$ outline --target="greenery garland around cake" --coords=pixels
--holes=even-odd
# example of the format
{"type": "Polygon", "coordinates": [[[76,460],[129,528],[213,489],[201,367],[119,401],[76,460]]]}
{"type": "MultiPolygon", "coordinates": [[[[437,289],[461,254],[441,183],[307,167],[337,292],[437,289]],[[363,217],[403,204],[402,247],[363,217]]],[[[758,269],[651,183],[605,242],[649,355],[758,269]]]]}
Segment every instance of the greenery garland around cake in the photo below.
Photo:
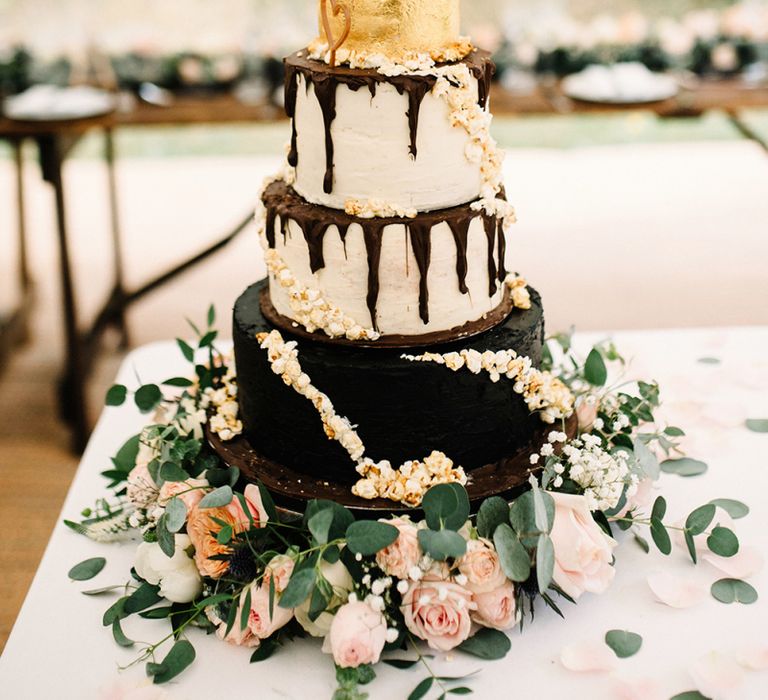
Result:
{"type": "MultiPolygon", "coordinates": [[[[82,593],[117,597],[102,616],[119,646],[134,648],[149,677],[159,684],[173,680],[195,660],[194,635],[206,631],[231,644],[253,648],[251,663],[262,662],[300,636],[319,637],[336,666],[337,700],[367,697],[361,687],[373,680],[379,661],[402,670],[420,666],[424,673],[409,698],[471,694],[471,678],[440,677],[432,669],[433,654],[455,650],[486,660],[502,659],[511,648],[507,632],[533,618],[536,605],[547,605],[559,614],[586,593],[603,593],[614,579],[614,550],[627,533],[647,552],[651,542],[666,556],[678,539],[695,564],[703,548],[726,559],[737,554],[740,542],[717,505],[735,514],[744,504],[724,500],[703,504],[674,526],[665,519],[667,507],[662,495],[651,502],[651,486],[662,470],[690,476],[706,469],[706,464],[684,457],[679,450],[680,427],[657,425],[653,414],[660,404],[657,383],[625,380],[627,364],[610,342],[598,344],[582,362],[564,334],[548,341],[543,367],[559,377],[575,395],[580,432],[570,440],[557,424],[530,461],[536,468],[529,489],[511,503],[499,497],[488,498],[472,517],[467,491],[457,482],[431,487],[413,515],[372,520],[356,519],[351,511],[331,501],[310,501],[303,516],[280,513],[263,485],[244,484],[237,469],[222,464],[203,436],[214,404],[221,431],[237,432],[236,376],[227,355],[216,349],[215,313],[212,308],[194,346],[179,339],[180,350],[193,369],[190,375],[136,388],[114,385],[107,394],[107,405],[122,405],[130,395],[141,412],[154,415],[152,422],[119,449],[106,476],[112,495],[83,512],[84,521],[66,523],[77,532],[103,542],[140,537],[128,582],[82,593]],[[132,616],[168,622],[167,635],[151,644],[128,638],[121,621],[132,616]]],[[[749,602],[758,596],[747,582],[724,579],[713,585],[712,594],[749,602]]],[[[620,658],[639,649],[639,635],[613,630],[605,639],[620,658]]],[[[76,581],[92,579],[106,564],[101,556],[75,565],[68,574],[76,581]]]]}

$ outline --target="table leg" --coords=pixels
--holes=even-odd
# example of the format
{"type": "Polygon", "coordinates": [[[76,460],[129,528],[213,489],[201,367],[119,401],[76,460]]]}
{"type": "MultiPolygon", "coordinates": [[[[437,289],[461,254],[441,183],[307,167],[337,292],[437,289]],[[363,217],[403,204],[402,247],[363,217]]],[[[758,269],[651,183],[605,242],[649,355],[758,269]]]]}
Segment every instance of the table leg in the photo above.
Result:
{"type": "Polygon", "coordinates": [[[126,296],[124,276],[124,264],[122,246],[122,238],[120,225],[115,164],[114,131],[110,128],[106,128],[104,133],[105,139],[105,158],[107,166],[113,255],[113,271],[114,279],[112,297],[116,302],[116,309],[115,324],[120,333],[120,349],[127,349],[130,345],[129,333],[126,320],[126,296]]]}
{"type": "Polygon", "coordinates": [[[75,450],[82,451],[86,445],[89,431],[85,402],[85,376],[84,359],[81,355],[81,347],[77,319],[77,310],[67,229],[65,196],[62,169],[66,146],[56,135],[48,134],[38,139],[43,176],[53,187],[55,198],[56,218],[59,249],[59,262],[65,336],[66,353],[64,373],[59,386],[59,400],[62,417],[71,425],[73,433],[73,446],[75,450]]]}

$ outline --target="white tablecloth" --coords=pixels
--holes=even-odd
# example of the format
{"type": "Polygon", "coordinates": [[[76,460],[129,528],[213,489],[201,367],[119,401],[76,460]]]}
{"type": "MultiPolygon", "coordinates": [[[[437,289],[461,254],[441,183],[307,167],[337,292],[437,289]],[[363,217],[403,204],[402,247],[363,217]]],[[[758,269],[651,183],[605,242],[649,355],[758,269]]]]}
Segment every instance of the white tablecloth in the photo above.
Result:
{"type": "MultiPolygon", "coordinates": [[[[511,632],[512,650],[505,660],[487,664],[461,654],[438,655],[434,666],[444,676],[482,669],[469,683],[479,698],[615,698],[618,679],[655,678],[668,696],[695,687],[687,670],[691,663],[712,650],[727,652],[748,643],[768,643],[768,575],[765,570],[750,580],[763,597],[751,606],[721,604],[710,597],[695,608],[676,610],[655,602],[646,582],[647,574],[660,569],[696,576],[708,584],[724,576],[706,563],[694,570],[682,549],[666,559],[656,552],[646,555],[627,537],[617,551],[616,580],[607,595],[585,595],[575,607],[564,602],[565,622],[541,605],[534,623],[511,632]],[[637,656],[621,661],[613,674],[575,674],[564,669],[558,660],[563,646],[602,639],[607,629],[627,629],[641,634],[645,642],[637,656]]],[[[634,375],[659,379],[668,421],[687,429],[691,455],[709,463],[708,474],[693,479],[664,474],[659,486],[670,504],[670,518],[682,517],[692,508],[719,496],[744,500],[752,509],[750,516],[736,522],[741,541],[765,549],[768,520],[768,435],[749,432],[744,426],[745,418],[768,417],[768,328],[612,333],[621,351],[634,359],[634,375]],[[720,365],[697,362],[704,356],[720,358],[720,365]]],[[[145,682],[143,664],[120,673],[117,666],[131,663],[137,652],[116,647],[110,629],[101,626],[101,616],[112,598],[82,596],[79,591],[126,581],[135,545],[99,545],[58,524],[0,662],[0,696],[14,700],[43,698],[82,700],[104,697],[114,687],[130,688],[145,682]],[[77,562],[93,556],[105,556],[109,564],[94,581],[70,583],[66,572],[77,562]]],[[[313,640],[301,640],[262,663],[249,666],[249,651],[233,648],[195,631],[190,634],[199,656],[189,671],[165,688],[169,698],[330,698],[335,686],[333,665],[313,640]]],[[[63,517],[77,519],[81,509],[102,495],[105,483],[98,473],[109,467],[109,459],[126,438],[140,429],[145,419],[129,405],[104,410],[63,508],[63,517]]],[[[165,342],[144,346],[128,356],[117,379],[133,386],[137,373],[145,383],[177,375],[183,366],[176,344],[165,342]]],[[[418,667],[405,673],[382,665],[371,691],[371,698],[404,698],[426,673],[418,667]]],[[[123,625],[129,637],[153,642],[166,634],[167,622],[129,618],[123,625]]],[[[733,698],[768,698],[768,672],[748,674],[733,698]]],[[[587,347],[603,335],[578,335],[578,346],[587,347]]]]}

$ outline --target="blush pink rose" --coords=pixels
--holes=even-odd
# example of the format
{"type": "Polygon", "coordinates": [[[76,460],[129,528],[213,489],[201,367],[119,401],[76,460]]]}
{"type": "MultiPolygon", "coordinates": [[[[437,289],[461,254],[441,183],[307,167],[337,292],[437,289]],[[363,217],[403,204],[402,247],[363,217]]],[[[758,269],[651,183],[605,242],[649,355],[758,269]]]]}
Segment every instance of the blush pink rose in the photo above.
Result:
{"type": "MultiPolygon", "coordinates": [[[[268,519],[258,486],[249,483],[243,494],[247,505],[254,522],[254,527],[264,527],[268,519]]],[[[250,521],[248,516],[242,506],[239,499],[236,496],[226,507],[236,525],[236,529],[239,533],[250,528],[250,521]]]]}
{"type": "Polygon", "coordinates": [[[407,518],[394,518],[389,520],[380,520],[397,528],[399,532],[397,540],[389,546],[377,553],[376,560],[379,567],[388,575],[400,579],[407,579],[410,570],[418,564],[422,554],[418,541],[418,530],[415,524],[407,518]]]}
{"type": "Polygon", "coordinates": [[[274,578],[275,591],[280,594],[286,589],[295,566],[294,560],[289,555],[277,555],[271,559],[266,568],[262,582],[264,587],[269,591],[270,580],[274,578]]]}
{"type": "Polygon", "coordinates": [[[142,461],[137,461],[136,466],[132,469],[127,478],[127,496],[131,503],[138,508],[144,509],[152,505],[158,499],[158,488],[151,476],[146,462],[142,461]]]}
{"type": "Polygon", "coordinates": [[[214,613],[212,608],[206,609],[206,614],[216,627],[216,637],[232,645],[252,648],[260,646],[260,639],[256,637],[247,625],[243,630],[240,623],[242,612],[242,606],[238,604],[235,623],[227,634],[227,622],[222,620],[214,613]]]}
{"type": "Polygon", "coordinates": [[[364,602],[354,601],[343,605],[336,614],[331,625],[328,641],[335,662],[339,667],[354,668],[366,664],[374,664],[378,662],[386,641],[386,623],[381,613],[374,610],[364,602]]]}
{"type": "Polygon", "coordinates": [[[472,614],[472,619],[480,625],[500,630],[507,630],[513,628],[517,621],[517,614],[515,592],[514,585],[507,579],[501,586],[489,592],[474,595],[474,601],[477,607],[472,614]]]}
{"type": "Polygon", "coordinates": [[[422,581],[412,584],[403,598],[402,609],[406,626],[414,635],[423,640],[433,649],[440,651],[448,651],[456,647],[469,637],[471,629],[471,613],[476,607],[468,590],[454,583],[438,581],[422,581]]]}
{"type": "MultiPolygon", "coordinates": [[[[278,598],[275,599],[271,616],[269,602],[269,591],[268,587],[251,584],[250,588],[251,594],[250,610],[247,625],[252,634],[259,639],[266,639],[279,629],[289,623],[293,617],[293,610],[280,607],[278,598]]],[[[248,588],[246,588],[241,596],[241,607],[244,603],[248,588]]]]}
{"type": "Polygon", "coordinates": [[[578,402],[576,409],[576,413],[580,432],[590,432],[598,415],[598,411],[599,405],[596,397],[585,397],[578,402]]]}
{"type": "Polygon", "coordinates": [[[625,505],[614,517],[617,518],[623,518],[632,511],[639,513],[643,513],[650,506],[653,496],[654,480],[647,478],[639,482],[636,490],[633,495],[627,498],[625,505]]]}
{"type": "Polygon", "coordinates": [[[505,583],[507,579],[501,568],[499,558],[492,544],[486,539],[469,540],[467,544],[467,551],[458,561],[459,572],[467,578],[466,588],[475,594],[486,593],[497,589],[505,583]]]}
{"type": "Polygon", "coordinates": [[[183,482],[165,482],[161,488],[158,499],[159,505],[166,506],[171,499],[178,496],[185,505],[188,512],[199,503],[207,492],[205,489],[210,486],[206,479],[189,479],[183,482]]]}
{"type": "Polygon", "coordinates": [[[612,551],[617,545],[616,541],[606,535],[592,517],[585,497],[578,495],[551,493],[556,505],[554,523],[551,535],[555,554],[554,581],[564,592],[575,599],[581,596],[584,592],[601,593],[607,590],[615,575],[615,571],[612,565],[612,551]]]}

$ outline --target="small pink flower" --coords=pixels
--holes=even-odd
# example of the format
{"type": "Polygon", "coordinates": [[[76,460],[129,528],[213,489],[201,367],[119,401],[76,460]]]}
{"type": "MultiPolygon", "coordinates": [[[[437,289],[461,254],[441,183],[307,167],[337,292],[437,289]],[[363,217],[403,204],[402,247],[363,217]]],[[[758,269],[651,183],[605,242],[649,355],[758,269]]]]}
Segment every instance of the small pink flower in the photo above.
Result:
{"type": "Polygon", "coordinates": [[[127,496],[131,503],[138,508],[147,508],[157,501],[158,493],[158,488],[151,476],[148,469],[147,463],[143,461],[137,461],[136,466],[132,469],[127,478],[127,496]]]}
{"type": "Polygon", "coordinates": [[[472,615],[472,619],[480,625],[500,630],[507,630],[513,628],[517,621],[515,591],[514,586],[510,581],[506,580],[501,586],[490,592],[475,594],[474,599],[477,609],[472,615]]]}
{"type": "Polygon", "coordinates": [[[418,565],[421,555],[421,551],[418,541],[418,529],[409,519],[401,518],[395,518],[381,521],[396,527],[399,532],[397,540],[385,549],[377,553],[376,558],[377,565],[388,575],[401,579],[408,579],[408,573],[413,567],[418,565]]]}
{"type": "MultiPolygon", "coordinates": [[[[246,487],[243,495],[255,527],[264,527],[268,519],[259,488],[255,484],[250,484],[246,487]]],[[[237,531],[243,531],[249,529],[250,525],[250,520],[240,503],[240,499],[235,496],[231,502],[226,507],[235,523],[237,531]]]]}
{"type": "Polygon", "coordinates": [[[616,541],[606,535],[594,520],[583,496],[559,493],[550,493],[555,501],[555,516],[551,536],[555,553],[554,582],[567,594],[574,598],[580,597],[584,592],[599,593],[605,592],[613,580],[615,572],[612,562],[612,551],[617,545],[616,541]]]}
{"type": "Polygon", "coordinates": [[[654,480],[647,478],[638,483],[636,491],[632,496],[628,497],[624,506],[614,517],[618,519],[623,518],[632,511],[639,513],[645,512],[653,499],[654,480]]]}
{"type": "Polygon", "coordinates": [[[475,594],[486,593],[496,590],[504,584],[507,580],[501,568],[499,558],[491,542],[485,539],[478,539],[467,542],[467,551],[457,562],[460,573],[467,577],[466,588],[475,594]]]}
{"type": "Polygon", "coordinates": [[[375,611],[365,603],[357,601],[344,604],[334,616],[329,635],[329,644],[336,664],[341,667],[356,667],[366,664],[374,664],[378,662],[386,641],[386,623],[380,612],[375,611]]]}
{"type": "Polygon", "coordinates": [[[469,637],[471,629],[471,613],[476,606],[469,591],[454,583],[439,581],[422,581],[412,585],[403,597],[402,610],[407,628],[415,635],[426,642],[432,648],[439,651],[447,651],[456,647],[469,637]]]}
{"type": "Polygon", "coordinates": [[[251,591],[250,611],[248,617],[248,628],[255,637],[262,640],[267,638],[290,622],[293,617],[293,610],[280,607],[277,595],[273,603],[272,613],[270,616],[269,593],[269,588],[262,585],[251,584],[249,588],[245,589],[241,595],[240,606],[244,605],[248,590],[251,591]]]}
{"type": "Polygon", "coordinates": [[[250,648],[258,647],[260,644],[260,639],[254,635],[247,625],[243,630],[240,623],[242,612],[242,606],[238,604],[235,622],[228,634],[227,631],[227,622],[220,619],[210,607],[206,609],[206,614],[209,619],[216,627],[216,637],[234,646],[242,646],[250,648]]]}
{"type": "Polygon", "coordinates": [[[579,431],[583,433],[591,431],[598,414],[598,403],[595,397],[588,396],[578,402],[576,409],[579,431]]]}
{"type": "Polygon", "coordinates": [[[189,511],[199,503],[207,492],[205,489],[210,485],[205,479],[189,479],[183,482],[165,482],[161,488],[158,499],[159,505],[166,506],[171,499],[178,496],[181,501],[183,501],[189,511]]]}
{"type": "Polygon", "coordinates": [[[289,555],[277,555],[271,559],[266,568],[263,580],[263,585],[268,591],[270,583],[270,579],[274,578],[275,591],[280,594],[286,589],[295,566],[294,560],[289,555]]]}

